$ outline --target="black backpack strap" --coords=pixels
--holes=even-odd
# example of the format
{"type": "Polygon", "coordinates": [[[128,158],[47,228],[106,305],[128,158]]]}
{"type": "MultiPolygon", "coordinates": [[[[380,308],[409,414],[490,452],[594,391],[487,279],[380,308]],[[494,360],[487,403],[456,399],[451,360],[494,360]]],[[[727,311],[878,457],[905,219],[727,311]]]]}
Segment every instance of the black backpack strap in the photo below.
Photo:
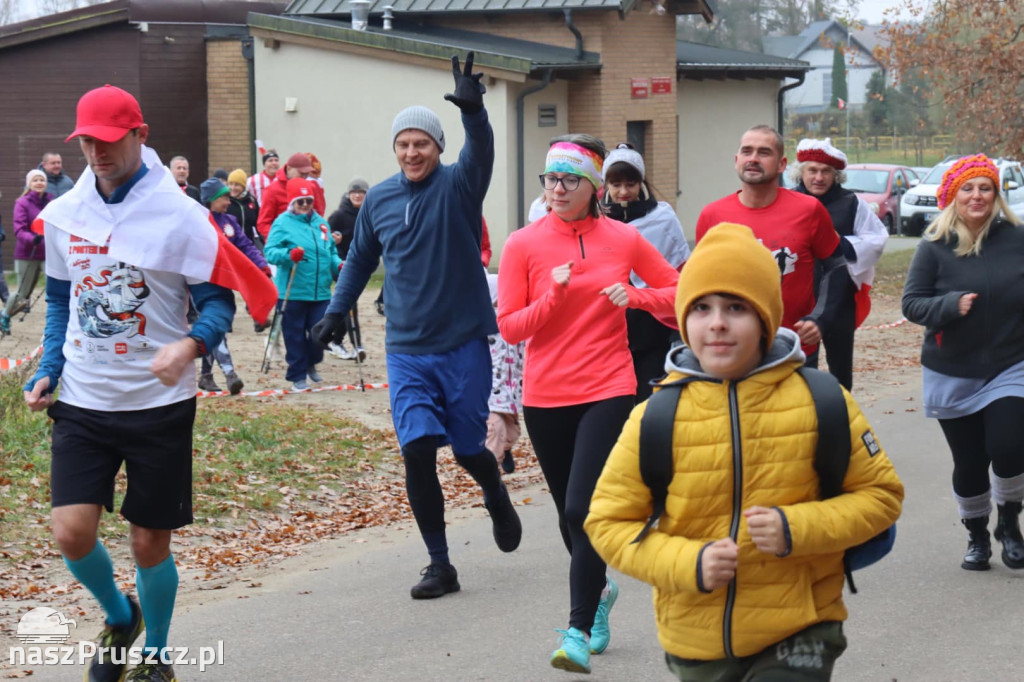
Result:
{"type": "Polygon", "coordinates": [[[818,370],[801,366],[797,371],[806,382],[813,398],[818,424],[818,436],[814,467],[818,475],[821,499],[827,499],[842,494],[842,485],[849,464],[851,435],[845,397],[838,381],[831,374],[818,370]]]}
{"type": "MultiPolygon", "coordinates": [[[[802,367],[797,370],[807,384],[813,399],[818,422],[818,438],[814,464],[819,480],[819,494],[821,499],[827,499],[842,494],[842,485],[849,465],[851,434],[845,398],[841,386],[836,378],[830,374],[816,369],[802,367]]],[[[844,572],[852,593],[857,592],[850,568],[844,556],[844,572]]]]}
{"type": "Polygon", "coordinates": [[[653,501],[653,511],[644,527],[632,543],[640,542],[661,517],[665,510],[668,488],[674,474],[674,465],[672,451],[674,424],[678,401],[683,387],[695,379],[688,378],[669,384],[664,384],[648,399],[644,415],[641,420],[639,444],[639,466],[642,479],[651,492],[653,501]]]}

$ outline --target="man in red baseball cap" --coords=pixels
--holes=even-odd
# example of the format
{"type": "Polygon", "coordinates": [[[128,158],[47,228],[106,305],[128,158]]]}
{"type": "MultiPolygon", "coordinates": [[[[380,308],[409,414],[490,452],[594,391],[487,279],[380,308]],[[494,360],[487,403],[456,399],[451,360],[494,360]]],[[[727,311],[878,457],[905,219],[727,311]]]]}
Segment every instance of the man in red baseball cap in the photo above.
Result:
{"type": "Polygon", "coordinates": [[[24,399],[32,411],[47,409],[53,421],[51,480],[51,526],[69,571],[98,600],[106,615],[97,653],[88,664],[87,680],[131,680],[135,682],[169,682],[175,678],[171,666],[163,661],[179,578],[170,549],[172,531],[192,522],[191,489],[192,432],[196,408],[195,359],[220,343],[235,311],[233,292],[211,281],[219,241],[204,209],[183,194],[151,148],[145,147],[149,131],[135,97],[121,89],[107,84],[83,94],[77,106],[77,124],[67,141],[77,137],[89,166],[74,187],[38,215],[46,237],[47,309],[44,352],[36,373],[25,386],[24,399]],[[103,508],[113,512],[114,479],[124,461],[129,483],[120,511],[129,523],[139,600],[125,594],[116,585],[112,561],[97,533],[103,508]],[[145,627],[147,658],[125,676],[127,653],[145,627]],[[201,314],[190,330],[185,321],[190,296],[201,314]],[[195,269],[205,254],[206,270],[195,269]],[[59,381],[61,389],[58,401],[53,397],[59,381]]]}
{"type": "MultiPolygon", "coordinates": [[[[264,190],[257,222],[257,230],[265,243],[271,227],[275,219],[288,209],[287,184],[288,180],[297,177],[305,179],[309,177],[314,168],[309,154],[301,152],[296,152],[289,157],[285,165],[280,168],[274,181],[264,190]]],[[[318,182],[313,182],[314,190],[314,210],[321,216],[325,215],[326,203],[323,189],[318,182]]]]}

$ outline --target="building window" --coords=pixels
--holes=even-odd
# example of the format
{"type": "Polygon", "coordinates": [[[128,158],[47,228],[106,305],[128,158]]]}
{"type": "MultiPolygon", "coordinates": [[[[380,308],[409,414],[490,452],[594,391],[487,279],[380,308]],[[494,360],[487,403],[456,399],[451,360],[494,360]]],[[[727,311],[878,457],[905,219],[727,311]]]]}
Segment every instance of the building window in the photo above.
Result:
{"type": "Polygon", "coordinates": [[[627,121],[627,142],[631,144],[640,155],[646,159],[646,144],[651,121],[627,121]]]}
{"type": "Polygon", "coordinates": [[[557,106],[552,104],[545,105],[543,104],[538,106],[538,127],[555,127],[557,124],[557,106]]]}
{"type": "Polygon", "coordinates": [[[828,72],[822,74],[822,100],[825,106],[827,106],[831,103],[832,95],[832,73],[828,72]]]}

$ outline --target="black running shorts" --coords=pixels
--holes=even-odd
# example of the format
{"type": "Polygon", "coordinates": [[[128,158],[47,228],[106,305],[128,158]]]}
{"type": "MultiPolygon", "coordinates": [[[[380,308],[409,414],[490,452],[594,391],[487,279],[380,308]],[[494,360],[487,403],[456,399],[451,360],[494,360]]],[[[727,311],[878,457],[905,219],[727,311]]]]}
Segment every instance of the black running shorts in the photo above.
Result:
{"type": "Polygon", "coordinates": [[[166,530],[179,528],[192,522],[192,434],[197,402],[194,397],[174,404],[142,410],[110,412],[86,409],[57,401],[47,412],[53,420],[51,471],[51,506],[56,507],[77,504],[99,504],[113,512],[115,476],[124,461],[127,478],[127,490],[120,512],[132,524],[146,528],[166,530]]]}

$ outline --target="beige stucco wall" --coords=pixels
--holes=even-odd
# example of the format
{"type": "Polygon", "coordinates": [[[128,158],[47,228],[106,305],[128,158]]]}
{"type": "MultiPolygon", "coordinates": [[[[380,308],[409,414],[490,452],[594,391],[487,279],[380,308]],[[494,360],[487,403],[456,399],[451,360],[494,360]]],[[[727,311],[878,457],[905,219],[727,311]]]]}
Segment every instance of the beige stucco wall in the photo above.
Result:
{"type": "Polygon", "coordinates": [[[696,222],[702,208],[708,203],[739,189],[739,183],[732,163],[742,133],[753,125],[762,124],[776,125],[778,80],[747,80],[705,81],[679,80],[677,97],[679,121],[679,173],[681,194],[677,201],[676,211],[688,239],[693,241],[696,222]]]}
{"type": "MultiPolygon", "coordinates": [[[[399,171],[391,146],[391,123],[397,111],[414,104],[427,105],[440,116],[447,141],[442,163],[454,163],[465,140],[458,108],[442,99],[453,87],[450,62],[438,60],[436,68],[283,42],[275,48],[266,47],[263,40],[257,39],[255,52],[257,137],[278,150],[283,160],[294,151],[313,151],[322,161],[328,212],[336,208],[352,176],[364,176],[372,185],[399,171]],[[297,112],[285,112],[285,98],[297,97],[297,112]]],[[[516,83],[488,77],[485,99],[495,137],[495,161],[490,189],[483,205],[495,256],[493,266],[508,234],[519,226],[516,208],[516,99],[521,91],[539,82],[516,83]]],[[[557,81],[526,99],[524,116],[526,205],[538,194],[536,177],[542,170],[549,137],[567,131],[567,86],[557,81]],[[559,125],[540,129],[538,125],[538,104],[556,104],[559,125]]]]}

